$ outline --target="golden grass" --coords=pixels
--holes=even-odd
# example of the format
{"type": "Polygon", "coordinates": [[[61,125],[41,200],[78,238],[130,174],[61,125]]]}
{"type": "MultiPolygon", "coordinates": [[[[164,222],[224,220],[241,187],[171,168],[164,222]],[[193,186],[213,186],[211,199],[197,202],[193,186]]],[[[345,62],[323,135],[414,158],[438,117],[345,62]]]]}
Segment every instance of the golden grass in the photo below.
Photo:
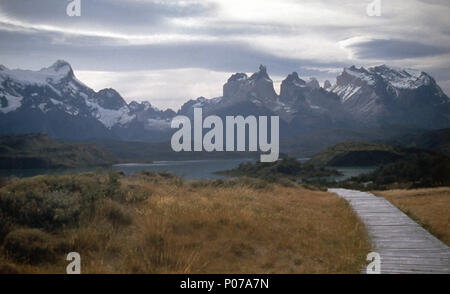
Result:
{"type": "MultiPolygon", "coordinates": [[[[184,182],[177,179],[153,179],[139,175],[120,178],[122,190],[130,194],[146,192],[152,195],[144,202],[136,204],[124,204],[109,200],[101,200],[96,207],[95,216],[77,228],[67,229],[55,235],[55,242],[65,241],[60,246],[81,253],[82,273],[358,273],[370,248],[364,226],[349,206],[346,201],[326,192],[306,190],[300,187],[287,187],[271,184],[264,188],[243,184],[226,185],[198,184],[194,182],[184,182]],[[120,214],[127,217],[118,223],[111,220],[111,206],[116,210],[120,204],[120,214]],[[127,215],[131,217],[129,225],[127,215]]],[[[13,270],[23,273],[64,273],[66,265],[65,256],[61,255],[58,262],[35,265],[15,264],[5,256],[0,256],[0,263],[7,264],[3,271],[13,270]]]]}
{"type": "Polygon", "coordinates": [[[377,191],[373,194],[383,196],[393,204],[403,211],[421,225],[446,244],[450,246],[450,187],[441,187],[439,188],[404,190],[399,190],[377,191]]]}

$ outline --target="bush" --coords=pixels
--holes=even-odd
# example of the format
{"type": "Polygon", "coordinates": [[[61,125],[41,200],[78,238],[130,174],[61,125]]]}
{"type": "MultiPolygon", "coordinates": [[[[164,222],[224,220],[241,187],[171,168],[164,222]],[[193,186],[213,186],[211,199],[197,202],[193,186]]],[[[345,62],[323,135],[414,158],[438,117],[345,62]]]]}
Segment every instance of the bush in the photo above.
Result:
{"type": "Polygon", "coordinates": [[[52,237],[48,234],[38,229],[19,229],[9,233],[4,240],[4,250],[9,258],[11,258],[17,262],[23,263],[38,264],[44,262],[50,262],[54,261],[55,255],[52,244],[52,237]]]}
{"type": "Polygon", "coordinates": [[[0,194],[0,214],[2,217],[2,225],[9,222],[34,228],[42,228],[46,230],[52,230],[77,223],[80,215],[80,204],[77,198],[62,192],[51,192],[44,194],[38,193],[31,191],[14,194],[4,192],[0,194]]]}
{"type": "Polygon", "coordinates": [[[241,177],[240,179],[239,177],[238,183],[244,186],[255,189],[272,189],[272,185],[267,181],[262,179],[257,178],[245,177],[241,177]]]}
{"type": "Polygon", "coordinates": [[[153,177],[157,174],[154,172],[146,170],[143,170],[139,172],[139,174],[147,177],[153,177]]]}
{"type": "Polygon", "coordinates": [[[450,185],[450,158],[444,155],[432,153],[422,153],[420,154],[414,154],[404,159],[388,164],[383,165],[379,167],[371,173],[357,176],[350,179],[344,182],[343,186],[348,188],[355,187],[367,190],[374,189],[381,189],[379,190],[398,188],[418,188],[427,187],[446,186],[450,185]]]}
{"type": "Polygon", "coordinates": [[[115,198],[119,193],[120,195],[120,189],[119,174],[113,170],[111,169],[108,174],[108,182],[105,193],[106,193],[106,196],[110,198],[115,198]]]}
{"type": "Polygon", "coordinates": [[[114,227],[125,226],[130,225],[132,222],[132,217],[131,215],[123,206],[116,202],[112,201],[107,201],[102,205],[104,205],[103,209],[105,213],[106,218],[112,223],[114,227]]]}
{"type": "Polygon", "coordinates": [[[6,185],[7,181],[3,176],[1,170],[0,172],[0,188],[6,185]]]}
{"type": "Polygon", "coordinates": [[[171,172],[165,171],[161,171],[159,173],[158,171],[158,175],[161,177],[166,178],[176,178],[176,175],[171,172]]]}
{"type": "Polygon", "coordinates": [[[276,182],[279,184],[284,187],[296,187],[298,186],[296,182],[294,181],[296,180],[293,180],[285,178],[281,178],[276,182]]]}
{"type": "Polygon", "coordinates": [[[6,263],[2,262],[1,264],[0,262],[0,274],[5,275],[3,274],[7,275],[16,274],[20,274],[20,272],[15,265],[10,263],[6,263]]]}

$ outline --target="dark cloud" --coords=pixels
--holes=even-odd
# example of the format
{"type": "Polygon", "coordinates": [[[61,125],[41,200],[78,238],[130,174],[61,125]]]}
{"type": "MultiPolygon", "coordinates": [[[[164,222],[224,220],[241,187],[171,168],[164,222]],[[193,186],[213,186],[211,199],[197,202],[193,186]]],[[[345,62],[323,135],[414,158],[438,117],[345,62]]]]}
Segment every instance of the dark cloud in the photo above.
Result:
{"type": "Polygon", "coordinates": [[[434,5],[445,6],[450,7],[450,2],[447,0],[419,0],[419,1],[430,5],[434,5]]]}
{"type": "MultiPolygon", "coordinates": [[[[189,68],[193,67],[228,72],[250,72],[255,70],[259,64],[266,64],[271,73],[277,75],[297,71],[301,74],[308,76],[318,74],[320,70],[309,70],[304,67],[344,67],[343,63],[327,62],[319,62],[311,60],[282,57],[258,50],[243,42],[220,41],[210,42],[189,42],[143,45],[111,45],[108,38],[82,37],[73,37],[70,41],[66,40],[60,43],[55,43],[53,39],[58,39],[57,33],[24,33],[0,31],[0,39],[8,41],[0,43],[0,57],[13,63],[23,63],[24,56],[35,56],[42,55],[46,58],[40,58],[40,63],[45,62],[49,65],[55,58],[62,58],[72,62],[78,70],[126,71],[189,68]]],[[[33,63],[27,66],[35,66],[33,63]]]]}
{"type": "MultiPolygon", "coordinates": [[[[57,59],[64,59],[71,62],[75,70],[98,71],[102,70],[111,72],[195,68],[226,72],[251,72],[256,70],[259,64],[265,64],[272,76],[284,76],[295,70],[303,77],[313,76],[331,79],[336,76],[335,70],[355,62],[359,65],[372,63],[373,59],[391,61],[407,66],[410,58],[418,60],[425,57],[436,56],[438,61],[442,59],[442,67],[446,67],[446,54],[450,53],[449,43],[450,31],[445,18],[445,13],[450,5],[449,0],[418,0],[431,5],[419,5],[414,1],[403,4],[404,13],[396,15],[388,12],[394,11],[388,2],[382,18],[363,18],[368,1],[313,1],[303,1],[300,5],[312,10],[305,22],[295,20],[298,10],[292,9],[300,3],[289,0],[285,1],[286,18],[274,19],[263,0],[253,7],[229,5],[226,0],[218,5],[212,0],[199,1],[101,0],[82,0],[82,17],[67,17],[66,12],[67,0],[0,0],[0,15],[6,15],[6,20],[0,19],[0,62],[10,67],[37,68],[51,64],[57,59]],[[357,60],[345,60],[346,50],[328,50],[333,44],[360,36],[362,40],[375,36],[379,39],[347,45],[357,60]],[[322,18],[321,4],[330,10],[334,7],[338,13],[331,20],[322,18]],[[417,7],[426,8],[427,13],[416,12],[417,7]],[[413,41],[416,34],[423,34],[422,38],[413,41]],[[148,44],[135,45],[140,42],[148,44]],[[410,30],[408,26],[416,26],[410,30]]],[[[450,88],[449,71],[440,72],[438,79],[447,82],[446,89],[450,88]]],[[[179,86],[175,80],[172,87],[179,86]]]]}
{"type": "Polygon", "coordinates": [[[100,29],[107,29],[118,32],[147,32],[145,33],[156,31],[157,29],[167,25],[167,19],[174,18],[193,17],[205,15],[210,15],[214,13],[216,5],[206,1],[202,2],[182,2],[174,1],[168,2],[154,1],[128,1],[106,0],[81,0],[81,17],[68,17],[66,13],[66,8],[70,1],[58,0],[41,0],[37,1],[23,0],[15,0],[13,1],[2,1],[0,4],[0,11],[5,14],[16,19],[32,23],[42,23],[64,27],[80,27],[93,30],[100,29]]]}
{"type": "Polygon", "coordinates": [[[419,42],[403,40],[392,40],[376,39],[370,41],[358,43],[349,46],[354,52],[355,56],[361,59],[385,59],[389,60],[398,59],[415,58],[433,56],[450,53],[450,48],[444,46],[425,44],[419,42]]]}

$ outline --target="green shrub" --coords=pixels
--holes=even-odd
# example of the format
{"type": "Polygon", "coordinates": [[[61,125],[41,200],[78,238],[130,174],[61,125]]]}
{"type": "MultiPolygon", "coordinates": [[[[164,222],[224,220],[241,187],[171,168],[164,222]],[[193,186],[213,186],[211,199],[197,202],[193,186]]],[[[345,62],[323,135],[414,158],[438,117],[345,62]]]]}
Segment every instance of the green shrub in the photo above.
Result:
{"type": "Polygon", "coordinates": [[[145,170],[141,171],[140,170],[139,174],[147,177],[153,177],[157,174],[156,173],[151,171],[145,170]]]}
{"type": "Polygon", "coordinates": [[[291,179],[285,178],[281,178],[279,179],[278,179],[277,183],[284,187],[296,187],[298,186],[296,182],[294,182],[296,181],[291,179]]]}
{"type": "Polygon", "coordinates": [[[101,208],[104,212],[106,218],[112,223],[114,227],[125,226],[130,225],[132,222],[132,217],[130,213],[121,205],[118,203],[114,201],[106,201],[101,204],[102,208],[101,208]]]}
{"type": "Polygon", "coordinates": [[[20,272],[14,264],[8,263],[3,263],[5,262],[1,263],[0,264],[0,274],[4,275],[19,274],[20,274],[20,272]]]}
{"type": "Polygon", "coordinates": [[[52,244],[52,236],[38,229],[19,229],[9,233],[4,240],[4,250],[8,257],[17,262],[24,263],[37,264],[45,262],[51,262],[55,260],[55,255],[52,244]]]}
{"type": "Polygon", "coordinates": [[[176,175],[171,172],[165,171],[162,171],[158,172],[158,175],[164,178],[176,178],[176,175]]]}
{"type": "Polygon", "coordinates": [[[42,228],[46,230],[53,230],[68,225],[77,223],[80,213],[80,206],[79,199],[63,192],[51,192],[43,194],[37,193],[33,191],[28,191],[15,194],[4,192],[0,193],[0,213],[5,222],[9,222],[34,228],[42,228]]]}
{"type": "Polygon", "coordinates": [[[120,195],[120,189],[119,174],[115,171],[111,169],[108,173],[108,181],[105,193],[108,198],[112,198],[113,200],[119,193],[120,195]]]}
{"type": "Polygon", "coordinates": [[[255,189],[271,189],[272,187],[268,181],[263,179],[247,177],[241,177],[240,179],[239,177],[238,183],[244,186],[249,187],[255,189]]]}
{"type": "Polygon", "coordinates": [[[195,189],[208,187],[210,184],[211,183],[207,180],[193,180],[189,182],[189,185],[190,187],[195,189]]]}
{"type": "Polygon", "coordinates": [[[370,173],[357,176],[345,181],[342,185],[347,188],[353,187],[367,190],[374,189],[381,189],[379,190],[398,188],[416,188],[427,187],[446,186],[450,185],[450,158],[444,155],[432,153],[422,153],[418,154],[413,154],[404,159],[391,163],[380,166],[374,171],[370,173]]]}
{"type": "Polygon", "coordinates": [[[0,188],[6,185],[7,181],[6,178],[4,178],[1,171],[0,172],[0,188]]]}

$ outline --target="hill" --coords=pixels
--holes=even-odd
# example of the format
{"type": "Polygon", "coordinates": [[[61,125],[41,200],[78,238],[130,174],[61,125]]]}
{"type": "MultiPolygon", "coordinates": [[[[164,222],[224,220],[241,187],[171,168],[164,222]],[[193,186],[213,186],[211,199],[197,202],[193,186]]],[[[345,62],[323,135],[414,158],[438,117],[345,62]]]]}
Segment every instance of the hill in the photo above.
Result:
{"type": "Polygon", "coordinates": [[[346,142],[335,145],[312,157],[307,163],[308,164],[318,166],[374,166],[394,162],[403,158],[408,154],[424,152],[423,150],[415,149],[410,149],[394,146],[382,144],[363,142],[346,142]]]}
{"type": "Polygon", "coordinates": [[[414,188],[450,186],[450,157],[436,153],[424,153],[411,154],[402,159],[392,163],[386,164],[381,166],[371,173],[357,176],[339,184],[342,186],[354,189],[367,189],[371,190],[375,189],[384,190],[388,189],[407,188],[407,189],[414,188]]]}
{"type": "MultiPolygon", "coordinates": [[[[336,84],[321,87],[316,79],[304,80],[295,72],[288,75],[281,83],[279,94],[275,91],[274,84],[265,66],[260,66],[258,71],[249,76],[245,73],[235,73],[224,83],[222,96],[209,99],[202,97],[190,100],[183,104],[178,112],[171,110],[159,110],[147,101],[139,103],[135,101],[129,103],[115,90],[111,88],[96,91],[77,79],[71,65],[63,60],[58,60],[54,64],[36,71],[0,67],[0,134],[44,133],[54,138],[73,140],[84,140],[95,138],[131,141],[164,142],[169,140],[173,131],[169,125],[176,114],[192,117],[193,109],[201,107],[205,116],[216,115],[223,118],[229,115],[275,115],[280,117],[280,139],[294,138],[325,130],[337,129],[344,131],[332,135],[340,142],[349,140],[347,131],[355,131],[370,135],[370,129],[394,125],[422,129],[450,128],[450,100],[431,76],[424,72],[394,68],[384,65],[371,68],[345,68],[337,77],[336,84]]],[[[363,138],[351,140],[368,140],[363,138]]]]}
{"type": "Polygon", "coordinates": [[[102,148],[84,143],[62,143],[52,139],[49,136],[41,134],[25,134],[23,135],[10,135],[0,136],[0,169],[18,169],[41,168],[70,168],[96,166],[104,166],[119,162],[119,159],[102,148]]]}
{"type": "Polygon", "coordinates": [[[86,261],[82,265],[82,273],[89,274],[124,273],[135,274],[168,273],[191,274],[224,273],[358,273],[365,261],[366,254],[370,249],[370,244],[362,223],[346,201],[335,195],[320,191],[311,191],[298,186],[286,187],[256,179],[240,179],[200,181],[187,181],[167,173],[139,173],[132,175],[122,175],[112,172],[96,172],[60,175],[45,175],[29,178],[12,180],[0,190],[0,274],[13,273],[65,273],[67,265],[66,258],[68,252],[80,252],[86,261]]]}
{"type": "Polygon", "coordinates": [[[271,181],[279,182],[280,180],[285,184],[287,179],[295,180],[300,179],[306,179],[330,176],[335,175],[341,175],[338,171],[322,167],[316,167],[312,165],[306,165],[293,158],[287,157],[274,162],[259,162],[253,163],[249,162],[241,163],[237,168],[230,170],[218,172],[218,173],[233,176],[243,176],[256,178],[260,178],[271,181]]]}
{"type": "Polygon", "coordinates": [[[104,149],[125,161],[130,162],[145,162],[153,160],[190,160],[213,159],[249,158],[256,158],[260,154],[257,152],[208,152],[204,151],[200,152],[187,152],[189,151],[174,152],[169,141],[165,142],[149,142],[129,141],[125,141],[102,139],[91,139],[86,142],[104,149]]]}
{"type": "Polygon", "coordinates": [[[390,144],[403,146],[406,147],[411,147],[425,149],[445,154],[450,156],[450,128],[443,129],[430,131],[415,132],[398,137],[392,138],[386,142],[390,144]]]}

